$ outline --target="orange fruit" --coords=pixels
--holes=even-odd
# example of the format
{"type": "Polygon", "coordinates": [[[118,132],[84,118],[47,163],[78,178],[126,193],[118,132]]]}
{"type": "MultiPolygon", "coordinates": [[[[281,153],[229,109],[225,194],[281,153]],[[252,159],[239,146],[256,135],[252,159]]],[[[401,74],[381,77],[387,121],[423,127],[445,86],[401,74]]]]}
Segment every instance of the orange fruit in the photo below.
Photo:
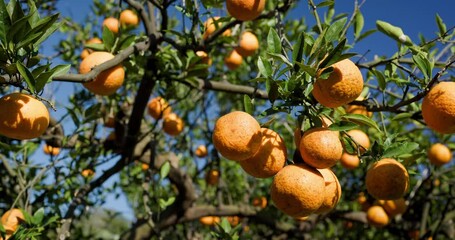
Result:
{"type": "MultiPolygon", "coordinates": [[[[100,73],[93,81],[89,82],[83,84],[89,91],[95,94],[102,95],[109,95],[113,94],[122,86],[125,76],[125,71],[122,65],[120,64],[115,66],[100,73]]],[[[79,69],[79,73],[84,74],[89,72],[96,66],[101,64],[114,58],[113,54],[106,52],[94,52],[85,58],[81,63],[79,69]]]]}
{"type": "Polygon", "coordinates": [[[51,146],[46,144],[43,146],[43,150],[45,154],[54,156],[58,154],[60,152],[60,148],[51,146]]]}
{"type": "Polygon", "coordinates": [[[163,119],[163,131],[168,134],[172,136],[176,136],[182,132],[184,127],[184,123],[182,119],[176,114],[174,113],[169,113],[171,114],[167,114],[163,119]]]}
{"type": "Polygon", "coordinates": [[[119,20],[121,25],[124,26],[130,27],[131,26],[137,26],[139,23],[139,18],[135,12],[131,10],[127,9],[125,10],[123,10],[120,14],[119,20]]]}
{"type": "Polygon", "coordinates": [[[364,132],[363,131],[356,129],[352,129],[354,130],[349,130],[347,133],[356,143],[360,145],[358,148],[360,152],[360,153],[364,153],[367,149],[368,150],[371,144],[368,135],[364,132]]]}
{"type": "MultiPolygon", "coordinates": [[[[364,115],[368,117],[371,117],[373,113],[369,111],[366,110],[368,109],[364,106],[358,105],[347,105],[346,107],[345,105],[346,111],[346,113],[353,114],[359,114],[364,115]]],[[[359,101],[365,100],[364,99],[364,97],[360,96],[354,100],[359,101]]]]}
{"type": "Polygon", "coordinates": [[[245,57],[253,55],[259,47],[259,42],[256,36],[252,32],[246,31],[245,30],[240,37],[239,44],[240,45],[234,49],[243,57],[245,57]]]}
{"type": "Polygon", "coordinates": [[[318,210],[324,202],[325,184],[322,174],[316,169],[304,164],[297,164],[286,166],[276,174],[273,180],[271,188],[271,198],[277,208],[286,214],[292,217],[298,217],[307,216],[318,210]]]}
{"type": "Polygon", "coordinates": [[[93,176],[95,172],[91,169],[84,169],[81,173],[82,176],[86,178],[92,177],[93,176]]]}
{"type": "Polygon", "coordinates": [[[244,171],[250,175],[257,178],[266,178],[274,176],[279,171],[283,168],[286,162],[287,156],[287,150],[284,141],[279,134],[274,131],[270,129],[265,128],[261,128],[262,136],[262,140],[261,145],[259,149],[252,157],[240,162],[240,164],[244,171]]]}
{"type": "Polygon", "coordinates": [[[332,210],[336,206],[339,201],[341,197],[342,192],[340,184],[337,177],[336,176],[333,172],[333,171],[327,168],[325,169],[318,169],[318,170],[322,175],[324,179],[325,185],[325,190],[322,197],[324,199],[322,204],[319,208],[315,213],[321,214],[322,213],[326,213],[332,210]]]}
{"type": "MultiPolygon", "coordinates": [[[[84,48],[81,54],[81,59],[85,59],[86,57],[92,53],[93,53],[93,50],[92,49],[84,48]]],[[[102,40],[96,37],[91,39],[87,41],[86,40],[86,44],[90,44],[97,43],[101,44],[102,42],[102,40]]]]}
{"type": "Polygon", "coordinates": [[[367,220],[370,225],[377,227],[382,227],[386,226],[389,222],[389,218],[383,207],[379,206],[376,205],[369,208],[367,212],[367,220]]]}
{"type": "Polygon", "coordinates": [[[430,163],[437,166],[441,166],[448,163],[452,160],[452,154],[449,148],[446,146],[440,143],[434,143],[427,152],[430,163]]]}
{"type": "Polygon", "coordinates": [[[207,226],[211,226],[215,225],[215,224],[220,222],[220,218],[217,216],[204,216],[199,219],[200,223],[207,226]]]}
{"type": "Polygon", "coordinates": [[[240,217],[238,216],[229,216],[227,217],[226,217],[228,222],[229,222],[232,227],[237,226],[240,222],[240,217]]]}
{"type": "Polygon", "coordinates": [[[104,26],[102,27],[107,27],[109,30],[115,34],[117,34],[119,30],[119,23],[118,19],[117,19],[113,17],[109,17],[105,19],[102,24],[104,26]]]}
{"type": "Polygon", "coordinates": [[[201,58],[201,63],[211,66],[209,65],[212,65],[212,60],[205,51],[196,51],[196,55],[201,58]]]}
{"type": "Polygon", "coordinates": [[[253,206],[260,207],[263,209],[266,208],[267,204],[267,198],[263,196],[259,197],[255,197],[252,202],[253,206]]]}
{"type": "Polygon", "coordinates": [[[147,171],[149,169],[149,165],[147,163],[143,163],[141,164],[141,168],[143,171],[147,171]]]}
{"type": "Polygon", "coordinates": [[[262,134],[260,125],[252,116],[245,112],[239,111],[234,111],[221,117],[216,121],[212,137],[212,139],[214,146],[221,155],[230,160],[239,161],[245,160],[253,156],[259,149],[262,143],[262,134]]]}
{"type": "Polygon", "coordinates": [[[164,98],[160,97],[155,97],[148,103],[147,108],[149,115],[156,119],[158,119],[167,115],[171,113],[172,109],[164,98]]]}
{"type": "Polygon", "coordinates": [[[20,224],[25,221],[25,218],[22,211],[18,208],[14,208],[7,211],[3,214],[1,218],[1,222],[7,234],[11,234],[15,232],[20,224]]]}
{"type": "Polygon", "coordinates": [[[243,58],[236,50],[232,50],[229,54],[224,60],[225,63],[229,70],[234,70],[241,66],[242,62],[243,62],[243,58]]]}
{"type": "Polygon", "coordinates": [[[0,98],[0,135],[6,136],[6,137],[20,140],[31,139],[39,137],[45,132],[49,124],[49,113],[45,105],[40,101],[29,95],[21,93],[11,93],[0,98]]]}
{"type": "MultiPolygon", "coordinates": [[[[222,23],[217,21],[221,18],[217,16],[216,17],[212,17],[206,20],[206,21],[204,24],[204,30],[203,39],[206,39],[212,35],[217,29],[222,27],[222,23]]],[[[229,28],[222,33],[223,36],[229,36],[231,35],[231,31],[229,28]]]]}
{"type": "Polygon", "coordinates": [[[207,156],[208,152],[206,146],[202,145],[199,145],[195,151],[195,155],[198,157],[203,157],[207,156]]]}
{"type": "Polygon", "coordinates": [[[230,15],[238,20],[244,21],[248,21],[256,19],[262,12],[264,10],[265,4],[265,0],[226,0],[226,6],[227,10],[230,15]]]}
{"type": "Polygon", "coordinates": [[[422,104],[422,116],[428,127],[437,132],[444,134],[448,134],[455,133],[455,82],[441,82],[433,87],[424,98],[422,104]]]}
{"type": "Polygon", "coordinates": [[[207,172],[205,179],[206,179],[206,183],[213,186],[218,185],[219,180],[220,176],[220,172],[219,171],[215,169],[211,169],[211,170],[207,172]]]}
{"type": "MultiPolygon", "coordinates": [[[[294,141],[296,148],[299,148],[301,136],[302,136],[302,132],[300,126],[300,124],[294,131],[294,141]]],[[[319,117],[321,121],[322,127],[327,128],[333,123],[330,119],[322,115],[319,117]]]]}
{"type": "Polygon", "coordinates": [[[340,159],[343,152],[343,148],[341,143],[339,139],[339,135],[337,131],[333,131],[323,127],[317,127],[305,131],[300,141],[299,149],[302,157],[305,162],[306,163],[313,167],[322,169],[331,167],[335,165],[340,159]]]}
{"type": "Polygon", "coordinates": [[[347,169],[352,170],[356,168],[360,165],[360,158],[356,155],[352,155],[344,151],[340,160],[341,165],[347,169]]]}
{"type": "Polygon", "coordinates": [[[334,71],[329,75],[328,79],[324,79],[318,78],[313,86],[312,94],[317,101],[325,107],[334,108],[338,107],[353,101],[361,94],[363,87],[363,77],[358,67],[349,59],[345,59],[332,65],[334,71]]]}
{"type": "Polygon", "coordinates": [[[407,209],[407,205],[405,199],[403,198],[398,198],[400,199],[392,200],[386,200],[381,204],[384,209],[386,212],[391,218],[401,214],[405,213],[407,209]]]}
{"type": "Polygon", "coordinates": [[[400,163],[394,159],[388,158],[384,158],[374,163],[368,170],[366,174],[366,178],[365,182],[368,193],[378,200],[392,200],[401,198],[405,194],[408,189],[409,185],[409,176],[407,171],[405,167],[400,163]]]}

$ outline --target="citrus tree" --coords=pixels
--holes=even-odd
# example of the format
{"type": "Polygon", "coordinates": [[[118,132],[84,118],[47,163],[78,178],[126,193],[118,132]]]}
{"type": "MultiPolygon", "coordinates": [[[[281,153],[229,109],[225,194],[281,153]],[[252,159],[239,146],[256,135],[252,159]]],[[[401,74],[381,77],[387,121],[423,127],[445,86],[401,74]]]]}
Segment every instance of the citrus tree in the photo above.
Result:
{"type": "Polygon", "coordinates": [[[82,23],[61,16],[54,0],[30,1],[9,0],[0,2],[0,177],[1,239],[313,239],[408,239],[455,239],[455,175],[453,159],[455,124],[455,85],[454,81],[455,43],[454,26],[447,26],[439,15],[435,15],[434,36],[406,36],[406,29],[377,18],[374,29],[364,29],[363,2],[354,2],[352,12],[338,14],[337,7],[341,1],[212,0],[196,1],[152,0],[95,0],[82,23]],[[376,35],[383,35],[396,44],[392,54],[356,52],[356,45],[376,35]],[[134,214],[134,219],[127,219],[115,210],[102,209],[110,196],[123,197],[134,214]],[[290,11],[301,8],[309,8],[312,15],[290,18],[290,11]],[[53,46],[58,54],[49,56],[44,53],[49,47],[48,38],[60,40],[53,46]]]}

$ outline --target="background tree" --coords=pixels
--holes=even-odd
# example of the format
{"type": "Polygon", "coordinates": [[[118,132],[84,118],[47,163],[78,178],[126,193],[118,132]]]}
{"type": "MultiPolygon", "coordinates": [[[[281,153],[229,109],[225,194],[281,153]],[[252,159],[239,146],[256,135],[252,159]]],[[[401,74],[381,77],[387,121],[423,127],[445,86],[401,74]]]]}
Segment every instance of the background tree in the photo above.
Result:
{"type": "MultiPolygon", "coordinates": [[[[363,3],[355,1],[353,12],[338,14],[334,1],[265,1],[264,10],[246,14],[239,9],[227,15],[225,1],[123,0],[94,1],[84,25],[59,16],[55,1],[10,1],[0,3],[0,52],[1,96],[20,91],[42,101],[50,110],[49,128],[40,137],[20,140],[2,135],[0,147],[0,206],[2,214],[13,208],[22,208],[23,216],[18,213],[12,232],[10,220],[2,220],[2,238],[31,239],[144,239],[167,238],[171,239],[304,238],[326,239],[330,238],[401,239],[454,238],[454,163],[447,163],[452,159],[454,114],[443,121],[422,115],[422,101],[439,82],[453,82],[454,46],[454,26],[447,26],[441,17],[435,16],[435,35],[416,38],[406,35],[406,30],[378,19],[375,29],[364,30],[363,3]],[[354,159],[354,165],[337,163],[332,169],[339,181],[343,194],[334,210],[302,219],[295,219],[278,210],[270,198],[271,178],[259,179],[248,175],[237,162],[228,160],[219,153],[212,143],[214,124],[219,117],[235,110],[248,112],[264,127],[274,130],[285,140],[288,165],[302,162],[293,138],[313,127],[324,126],[326,119],[331,122],[329,130],[338,131],[345,153],[354,159]],[[311,93],[318,78],[327,81],[339,62],[349,58],[362,71],[364,86],[359,98],[340,107],[328,106],[311,93]],[[366,191],[365,176],[371,164],[383,158],[394,158],[403,164],[410,176],[409,188],[401,202],[378,201],[366,191]],[[356,45],[372,35],[384,34],[397,44],[396,52],[389,56],[356,53],[356,45]],[[136,217],[132,222],[100,208],[109,194],[125,195],[136,217]],[[54,82],[70,82],[75,94],[62,94],[69,99],[54,98],[61,93],[52,93],[49,99],[41,96],[54,82]],[[58,30],[65,38],[59,42],[57,56],[44,56],[42,50],[44,41],[58,30]],[[445,154],[444,163],[429,161],[427,151],[435,143],[441,143],[450,149],[434,150],[434,155],[445,154]],[[290,10],[303,5],[311,9],[312,15],[296,19],[288,19],[290,10]],[[366,133],[369,147],[352,133],[351,129],[359,129],[366,133]],[[247,31],[258,38],[250,36],[246,44],[242,34],[247,31]],[[369,206],[380,206],[382,213],[374,213],[369,206]],[[50,156],[44,158],[41,153],[43,145],[50,156]],[[111,185],[106,183],[116,176],[120,178],[111,185]],[[99,84],[100,79],[108,79],[106,84],[99,84]],[[207,153],[197,148],[205,145],[207,153]],[[81,68],[82,57],[87,65],[81,68]],[[54,114],[53,108],[64,114],[54,114]],[[102,51],[111,54],[98,55],[102,51]]],[[[7,116],[25,117],[25,112],[14,116],[23,107],[10,108],[5,97],[0,122],[5,127],[7,116]]],[[[438,113],[437,106],[428,104],[433,116],[438,113]]],[[[443,105],[453,109],[450,98],[443,105]]],[[[37,108],[23,111],[35,113],[37,108]]],[[[19,132],[31,133],[19,127],[19,132]]]]}

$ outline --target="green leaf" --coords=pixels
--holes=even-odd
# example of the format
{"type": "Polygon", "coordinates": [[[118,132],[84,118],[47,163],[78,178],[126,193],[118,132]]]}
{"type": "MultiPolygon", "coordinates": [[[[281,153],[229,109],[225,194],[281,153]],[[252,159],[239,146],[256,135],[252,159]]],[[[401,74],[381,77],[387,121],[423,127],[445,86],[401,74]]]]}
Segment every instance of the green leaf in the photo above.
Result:
{"type": "Polygon", "coordinates": [[[436,21],[440,32],[440,36],[442,36],[447,30],[447,28],[442,19],[437,13],[436,16],[436,21]]]}
{"type": "Polygon", "coordinates": [[[363,33],[357,38],[356,37],[356,42],[358,42],[369,36],[377,31],[376,29],[373,29],[369,30],[363,33]]]}
{"type": "Polygon", "coordinates": [[[15,50],[16,51],[32,43],[32,42],[36,42],[36,40],[43,34],[41,33],[37,33],[30,35],[26,35],[25,39],[19,42],[14,46],[15,50]]]}
{"type": "Polygon", "coordinates": [[[167,161],[161,166],[160,171],[160,179],[162,180],[167,177],[170,171],[170,163],[171,162],[167,161]]]}
{"type": "Polygon", "coordinates": [[[231,230],[231,226],[228,220],[226,219],[228,218],[223,217],[221,221],[220,226],[224,231],[225,233],[229,233],[231,230]]]}
{"type": "Polygon", "coordinates": [[[312,45],[312,47],[310,52],[309,55],[308,53],[309,57],[308,63],[311,63],[313,59],[315,59],[317,51],[318,52],[320,52],[320,48],[324,46],[323,42],[324,42],[326,31],[327,33],[327,27],[318,37],[314,42],[312,45]]]}
{"type": "Polygon", "coordinates": [[[429,79],[431,77],[432,73],[432,65],[426,56],[422,54],[418,54],[412,56],[413,61],[424,75],[425,77],[425,79],[429,79]]]}
{"type": "Polygon", "coordinates": [[[84,47],[87,48],[97,51],[105,51],[107,50],[104,44],[105,43],[91,43],[89,44],[85,44],[84,47]]]}
{"type": "Polygon", "coordinates": [[[269,61],[265,59],[261,56],[258,59],[257,65],[260,73],[264,76],[267,77],[272,77],[273,72],[272,67],[269,61]]]}
{"type": "Polygon", "coordinates": [[[273,79],[268,78],[266,81],[266,87],[268,94],[269,99],[272,104],[276,99],[277,99],[279,94],[278,89],[279,86],[278,85],[273,79]]]}
{"type": "Polygon", "coordinates": [[[25,36],[25,35],[31,28],[28,22],[28,20],[30,17],[30,15],[21,18],[14,22],[13,23],[7,34],[7,41],[10,41],[15,44],[21,41],[25,36]]]}
{"type": "Polygon", "coordinates": [[[372,70],[372,71],[375,76],[376,76],[380,90],[384,91],[386,87],[386,79],[383,73],[382,72],[375,69],[372,70]]]}
{"type": "Polygon", "coordinates": [[[352,122],[344,121],[339,121],[334,123],[329,126],[329,129],[335,131],[347,131],[353,129],[358,128],[358,124],[352,122]]]}
{"type": "Polygon", "coordinates": [[[378,127],[376,122],[370,118],[366,116],[359,114],[348,114],[341,116],[342,119],[348,121],[356,123],[362,125],[364,125],[375,128],[376,130],[380,131],[379,127],[378,127]]]}
{"type": "Polygon", "coordinates": [[[294,64],[294,70],[297,71],[299,70],[299,65],[296,63],[300,63],[302,60],[304,51],[305,41],[305,36],[304,32],[303,32],[299,34],[296,44],[294,44],[292,54],[292,60],[294,64]]]}
{"type": "Polygon", "coordinates": [[[401,113],[394,116],[392,119],[394,121],[405,119],[407,119],[411,117],[412,117],[413,114],[405,112],[406,113],[401,113]]]}
{"type": "Polygon", "coordinates": [[[35,80],[33,76],[29,70],[20,62],[17,62],[17,68],[19,72],[26,82],[31,91],[31,92],[36,93],[35,86],[35,80]]]}
{"type": "Polygon", "coordinates": [[[341,18],[340,20],[336,21],[329,26],[325,35],[325,38],[326,42],[331,42],[335,40],[339,39],[342,37],[344,38],[344,36],[341,36],[340,35],[347,21],[347,18],[341,18]]]}
{"type": "Polygon", "coordinates": [[[244,96],[244,106],[245,112],[249,113],[250,114],[254,113],[253,112],[253,106],[251,98],[246,94],[244,96]]]}
{"type": "Polygon", "coordinates": [[[122,40],[120,44],[120,50],[122,50],[134,44],[136,37],[135,35],[129,35],[129,36],[122,40]]]}
{"type": "Polygon", "coordinates": [[[326,6],[333,6],[334,4],[334,0],[327,0],[329,1],[324,1],[316,5],[317,9],[318,8],[326,6]]]}
{"type": "Polygon", "coordinates": [[[44,217],[44,208],[41,208],[37,210],[34,214],[32,219],[32,223],[35,225],[41,225],[42,221],[44,217]]]}
{"type": "Polygon", "coordinates": [[[108,28],[105,26],[103,27],[102,40],[105,46],[108,51],[111,51],[114,45],[115,41],[115,36],[113,32],[108,28]]]}
{"type": "Polygon", "coordinates": [[[57,22],[55,23],[54,23],[49,27],[47,29],[44,33],[33,45],[34,49],[38,49],[39,45],[44,41],[59,28],[62,24],[62,22],[57,22]]]}
{"type": "Polygon", "coordinates": [[[51,81],[52,81],[52,77],[60,75],[65,74],[70,70],[71,66],[72,65],[69,64],[65,65],[58,65],[53,68],[52,69],[41,74],[36,78],[36,91],[39,92],[44,88],[45,84],[51,81]]]}
{"type": "Polygon", "coordinates": [[[296,63],[302,71],[303,71],[309,74],[310,76],[315,77],[316,75],[317,70],[314,68],[310,66],[303,64],[299,62],[296,62],[296,63]]]}
{"type": "MultiPolygon", "coordinates": [[[[279,61],[283,62],[287,65],[292,67],[293,65],[284,55],[280,54],[273,53],[269,52],[266,53],[266,54],[274,59],[278,60],[279,61]]],[[[276,62],[275,65],[277,65],[276,62]]]]}
{"type": "Polygon", "coordinates": [[[270,28],[267,38],[267,42],[268,46],[267,47],[267,51],[272,53],[279,54],[281,53],[281,42],[279,37],[275,29],[274,28],[270,28]]]}
{"type": "Polygon", "coordinates": [[[386,148],[382,157],[383,158],[397,157],[403,154],[411,153],[411,152],[419,147],[419,144],[412,142],[399,142],[391,145],[387,148],[386,148]]]}
{"type": "Polygon", "coordinates": [[[357,147],[355,143],[353,142],[351,138],[345,135],[343,135],[341,139],[344,149],[348,154],[357,155],[357,147]]]}
{"type": "Polygon", "coordinates": [[[6,1],[1,1],[0,4],[0,40],[5,46],[6,44],[6,39],[7,41],[6,35],[9,30],[11,24],[11,20],[6,7],[5,2],[6,1]]]}
{"type": "Polygon", "coordinates": [[[339,61],[339,57],[341,56],[343,50],[346,43],[346,38],[345,38],[339,42],[339,43],[329,54],[319,65],[318,68],[321,69],[327,66],[330,66],[335,63],[339,61]]]}
{"type": "Polygon", "coordinates": [[[355,13],[354,26],[354,35],[357,40],[359,38],[364,26],[364,18],[362,13],[357,9],[355,13]]]}
{"type": "Polygon", "coordinates": [[[401,28],[394,26],[389,23],[379,20],[377,20],[376,23],[377,29],[383,33],[399,42],[400,42],[408,46],[412,46],[413,45],[411,40],[409,36],[405,35],[401,28]]]}

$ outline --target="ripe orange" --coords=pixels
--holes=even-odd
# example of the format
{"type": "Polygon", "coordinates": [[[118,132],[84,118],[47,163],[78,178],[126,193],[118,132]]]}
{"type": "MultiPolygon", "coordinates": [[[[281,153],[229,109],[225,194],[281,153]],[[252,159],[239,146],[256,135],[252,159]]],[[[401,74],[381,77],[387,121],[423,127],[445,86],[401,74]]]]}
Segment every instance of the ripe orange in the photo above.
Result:
{"type": "Polygon", "coordinates": [[[379,200],[392,200],[401,198],[405,194],[408,189],[409,185],[409,176],[407,171],[405,167],[400,163],[394,159],[388,158],[384,158],[374,163],[368,170],[366,174],[366,178],[365,182],[367,191],[375,198],[379,200]]]}
{"type": "Polygon", "coordinates": [[[323,196],[323,202],[319,209],[314,213],[316,213],[320,214],[321,213],[326,213],[332,210],[336,206],[339,201],[341,197],[342,192],[340,184],[337,177],[336,176],[333,172],[333,171],[327,168],[325,169],[318,169],[318,170],[322,175],[324,179],[325,185],[325,190],[323,196]]]}
{"type": "MultiPolygon", "coordinates": [[[[113,94],[122,86],[125,76],[125,72],[122,65],[120,64],[115,66],[100,73],[93,81],[89,82],[83,84],[88,90],[95,94],[102,95],[109,95],[113,94]]],[[[114,58],[113,54],[106,52],[94,52],[85,58],[80,64],[79,73],[84,74],[90,72],[94,67],[114,58]]]]}
{"type": "Polygon", "coordinates": [[[163,131],[168,134],[172,136],[176,136],[182,132],[184,128],[184,123],[182,119],[174,113],[169,113],[171,114],[167,114],[163,119],[163,131]]]}
{"type": "Polygon", "coordinates": [[[240,164],[244,171],[250,175],[257,178],[266,178],[274,176],[279,171],[283,168],[286,162],[287,156],[287,150],[284,141],[279,134],[274,131],[270,129],[265,128],[261,128],[262,136],[262,140],[261,145],[258,151],[250,158],[240,162],[240,164]]]}
{"type": "Polygon", "coordinates": [[[209,65],[212,65],[212,60],[205,51],[196,51],[196,55],[201,58],[201,63],[211,66],[209,65]]]}
{"type": "Polygon", "coordinates": [[[357,202],[360,204],[362,212],[363,211],[367,211],[371,206],[372,205],[368,202],[367,198],[363,192],[360,192],[357,198],[357,202]]]}
{"type": "Polygon", "coordinates": [[[214,146],[221,155],[228,159],[236,161],[243,161],[253,156],[260,148],[262,141],[262,134],[260,125],[252,116],[245,112],[239,111],[234,111],[221,117],[216,121],[212,137],[212,139],[214,146]]]}
{"type": "Polygon", "coordinates": [[[82,176],[86,178],[92,177],[93,176],[95,172],[91,169],[84,169],[81,173],[82,176]]]}
{"type": "Polygon", "coordinates": [[[141,168],[143,171],[147,171],[149,169],[149,165],[146,163],[141,163],[141,168]]]}
{"type": "Polygon", "coordinates": [[[17,208],[14,208],[7,211],[3,214],[1,218],[1,222],[7,234],[11,234],[15,232],[20,224],[25,221],[25,218],[21,210],[17,208]]]}
{"type": "Polygon", "coordinates": [[[364,153],[367,149],[368,150],[371,144],[368,135],[364,132],[363,131],[356,129],[352,129],[354,130],[349,130],[347,133],[356,143],[360,145],[358,148],[360,152],[360,153],[364,153]]]}
{"type": "Polygon", "coordinates": [[[239,20],[244,21],[248,21],[256,19],[262,12],[264,10],[265,4],[265,0],[226,0],[226,7],[229,14],[233,17],[239,20]]]}
{"type": "MultiPolygon", "coordinates": [[[[222,27],[222,23],[217,21],[221,18],[217,16],[216,17],[212,17],[206,20],[206,21],[204,24],[204,30],[203,39],[206,39],[217,30],[217,29],[222,27]]],[[[229,36],[231,35],[231,31],[229,28],[222,33],[223,36],[229,36]]]]}
{"type": "Polygon", "coordinates": [[[229,54],[224,60],[225,63],[229,70],[234,70],[241,66],[242,62],[243,62],[243,58],[236,50],[232,50],[229,54]]]}
{"type": "Polygon", "coordinates": [[[428,156],[430,163],[437,166],[441,166],[448,163],[452,160],[452,154],[449,148],[441,143],[437,143],[432,145],[428,151],[428,156]]]}
{"type": "Polygon", "coordinates": [[[137,26],[139,23],[139,18],[135,12],[131,10],[127,9],[125,10],[123,10],[120,14],[120,16],[119,20],[121,25],[124,26],[128,27],[133,26],[137,26]]]}
{"type": "Polygon", "coordinates": [[[288,165],[281,170],[275,176],[271,188],[271,198],[277,208],[286,214],[292,217],[298,217],[307,216],[313,213],[319,209],[324,201],[325,185],[324,179],[321,173],[317,170],[305,164],[296,164],[294,165],[288,165]]]}
{"type": "Polygon", "coordinates": [[[322,169],[325,168],[329,168],[335,165],[339,161],[341,157],[343,152],[343,148],[337,131],[333,131],[323,127],[318,127],[305,131],[300,141],[299,149],[302,157],[305,162],[306,163],[313,167],[322,169]]]}
{"type": "Polygon", "coordinates": [[[45,154],[54,156],[58,154],[60,152],[60,148],[51,146],[46,144],[43,146],[43,150],[45,154]]]}
{"type": "Polygon", "coordinates": [[[341,165],[347,169],[352,170],[356,168],[360,165],[360,158],[356,155],[352,155],[344,151],[340,160],[341,165]]]}
{"type": "Polygon", "coordinates": [[[11,93],[0,98],[0,134],[10,138],[22,140],[39,137],[47,130],[49,123],[49,113],[45,105],[40,101],[29,95],[21,93],[11,93]]]}
{"type": "Polygon", "coordinates": [[[203,157],[207,156],[208,152],[206,146],[202,145],[199,145],[195,151],[195,155],[198,157],[203,157]]]}
{"type": "MultiPolygon", "coordinates": [[[[364,106],[358,105],[347,105],[346,107],[345,105],[346,111],[346,113],[353,114],[359,114],[364,115],[368,117],[371,117],[373,113],[369,111],[366,110],[368,109],[364,106]]],[[[360,96],[354,100],[359,101],[365,100],[364,99],[364,97],[360,96]]]]}
{"type": "Polygon", "coordinates": [[[220,218],[217,216],[204,216],[199,219],[200,223],[207,226],[211,226],[215,225],[215,224],[220,222],[220,218]]]}
{"type": "Polygon", "coordinates": [[[232,227],[237,226],[240,222],[240,217],[238,216],[227,216],[226,218],[228,222],[229,222],[232,227]]]}
{"type": "Polygon", "coordinates": [[[441,82],[432,88],[424,98],[422,104],[422,116],[428,127],[435,131],[440,133],[447,134],[455,133],[455,82],[441,82]]]}
{"type": "MultiPolygon", "coordinates": [[[[296,147],[299,148],[301,136],[302,136],[302,132],[300,126],[300,124],[294,131],[294,142],[296,147]]],[[[319,117],[321,121],[322,127],[327,128],[333,123],[330,119],[322,115],[319,117]]]]}
{"type": "MultiPolygon", "coordinates": [[[[92,51],[94,50],[90,49],[85,48],[85,50],[84,48],[81,54],[81,59],[85,59],[86,57],[92,53],[94,52],[92,51]]],[[[91,39],[87,41],[86,40],[86,44],[98,43],[101,44],[102,42],[102,40],[96,37],[91,39]]]]}
{"type": "Polygon", "coordinates": [[[220,172],[219,171],[215,169],[211,169],[211,170],[207,172],[205,179],[206,179],[206,183],[213,186],[218,185],[219,180],[220,176],[220,172]]]}
{"type": "Polygon", "coordinates": [[[369,224],[376,227],[382,227],[386,226],[389,222],[389,218],[383,207],[379,206],[376,205],[369,208],[367,212],[367,219],[369,224]]]}
{"type": "Polygon", "coordinates": [[[259,50],[259,42],[257,38],[252,32],[246,31],[240,37],[239,46],[234,49],[243,57],[245,57],[253,55],[258,48],[259,50]]]}
{"type": "Polygon", "coordinates": [[[260,207],[263,209],[266,208],[267,204],[267,198],[263,196],[259,197],[255,197],[252,202],[253,206],[260,207]]]}
{"type": "Polygon", "coordinates": [[[167,115],[171,113],[172,109],[164,98],[160,97],[155,97],[148,103],[147,108],[149,115],[156,119],[158,119],[167,115]]]}
{"type": "Polygon", "coordinates": [[[112,32],[115,34],[117,34],[119,30],[119,23],[118,19],[117,19],[113,17],[109,17],[104,20],[102,25],[106,27],[112,32]]]}
{"type": "Polygon", "coordinates": [[[385,200],[382,204],[382,206],[388,215],[392,218],[398,215],[405,213],[407,209],[407,205],[405,199],[403,198],[398,198],[400,199],[392,200],[385,200]]]}
{"type": "Polygon", "coordinates": [[[318,78],[314,84],[312,93],[316,100],[325,107],[334,108],[338,107],[353,101],[361,94],[363,87],[363,77],[358,67],[349,59],[345,59],[332,65],[333,71],[327,79],[318,78]]]}

